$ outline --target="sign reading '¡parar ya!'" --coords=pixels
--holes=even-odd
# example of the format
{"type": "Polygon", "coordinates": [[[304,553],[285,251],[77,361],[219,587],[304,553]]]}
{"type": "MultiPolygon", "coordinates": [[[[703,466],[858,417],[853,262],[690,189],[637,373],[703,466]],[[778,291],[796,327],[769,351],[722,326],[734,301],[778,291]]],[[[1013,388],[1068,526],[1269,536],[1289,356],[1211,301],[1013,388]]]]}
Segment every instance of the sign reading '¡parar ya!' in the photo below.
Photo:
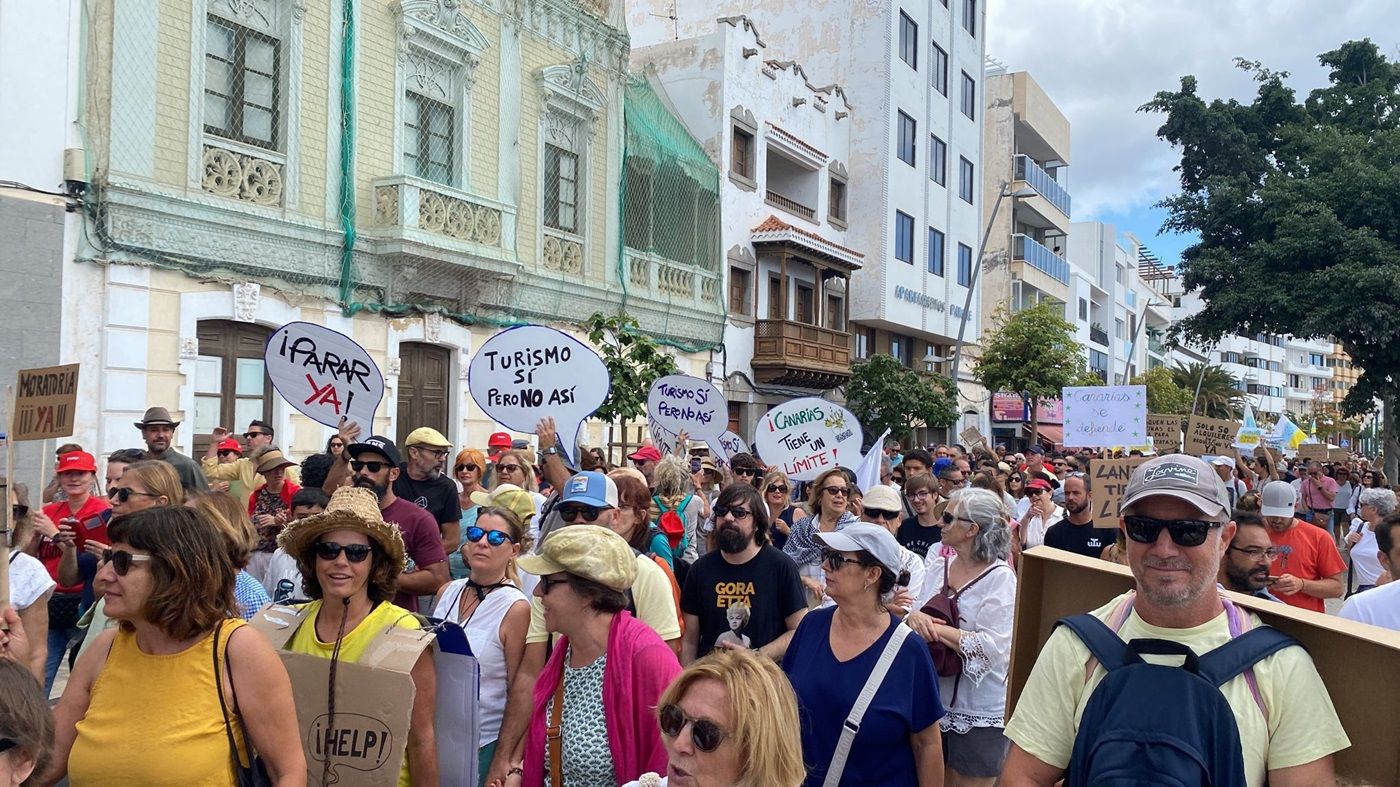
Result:
{"type": "Polygon", "coordinates": [[[759,422],[755,436],[755,446],[764,461],[778,465],[794,481],[815,480],[822,472],[840,466],[855,469],[862,459],[863,430],[855,417],[847,410],[817,397],[805,397],[788,401],[770,410],[759,422]]]}
{"type": "Polygon", "coordinates": [[[385,387],[382,375],[369,354],[351,338],[324,326],[307,322],[292,322],[281,327],[270,336],[265,347],[265,369],[277,392],[298,411],[324,425],[335,427],[343,417],[359,425],[366,435],[372,431],[374,415],[383,396],[385,387]]]}

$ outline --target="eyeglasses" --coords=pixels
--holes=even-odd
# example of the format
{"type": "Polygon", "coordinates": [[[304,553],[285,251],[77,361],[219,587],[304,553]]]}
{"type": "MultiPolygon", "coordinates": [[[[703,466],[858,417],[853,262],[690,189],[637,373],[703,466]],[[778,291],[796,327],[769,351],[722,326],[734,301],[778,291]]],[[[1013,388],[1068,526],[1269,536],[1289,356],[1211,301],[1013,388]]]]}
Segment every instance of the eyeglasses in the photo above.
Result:
{"type": "Polygon", "coordinates": [[[738,506],[731,506],[717,505],[713,507],[713,517],[717,520],[727,515],[731,516],[736,520],[744,519],[750,516],[752,512],[744,507],[738,506]]]}
{"type": "Polygon", "coordinates": [[[844,564],[850,564],[859,565],[862,563],[858,559],[848,558],[833,550],[823,549],[821,552],[821,564],[833,571],[837,571],[841,569],[844,564]]]}
{"type": "Polygon", "coordinates": [[[497,473],[503,474],[506,473],[522,472],[522,467],[518,464],[497,464],[495,467],[497,473]]]}
{"type": "Polygon", "coordinates": [[[1262,556],[1266,561],[1271,562],[1276,558],[1279,553],[1277,549],[1273,548],[1262,548],[1258,547],[1242,548],[1235,547],[1232,545],[1227,549],[1246,555],[1249,560],[1257,562],[1262,556]]]}
{"type": "Polygon", "coordinates": [[[257,431],[251,431],[244,433],[245,440],[246,439],[252,440],[251,439],[263,436],[270,436],[270,434],[265,432],[257,431]]]}
{"type": "Polygon", "coordinates": [[[597,520],[603,511],[608,509],[594,506],[586,506],[561,506],[558,510],[561,517],[565,521],[571,523],[579,521],[592,522],[597,520]]]}
{"type": "Polygon", "coordinates": [[[932,496],[932,494],[928,489],[924,489],[912,493],[908,496],[912,499],[920,500],[928,498],[932,496]]]}
{"type": "Polygon", "coordinates": [[[463,463],[455,465],[455,472],[459,473],[464,471],[471,472],[477,472],[479,469],[477,465],[473,463],[463,463]]]}
{"type": "Polygon", "coordinates": [[[887,521],[895,520],[899,518],[901,512],[872,508],[867,506],[863,510],[865,514],[872,518],[887,521]]]}
{"type": "Polygon", "coordinates": [[[503,531],[497,530],[492,530],[488,531],[480,527],[472,526],[467,529],[466,534],[467,540],[473,543],[479,543],[484,536],[487,542],[490,546],[500,546],[508,542],[513,542],[514,540],[511,535],[503,531]]]}
{"type": "Polygon", "coordinates": [[[1189,519],[1175,520],[1162,520],[1138,516],[1123,517],[1128,538],[1138,543],[1151,544],[1156,542],[1163,528],[1167,529],[1173,542],[1178,546],[1189,547],[1199,546],[1204,542],[1208,533],[1211,529],[1223,527],[1223,523],[1189,519]]]}
{"type": "Polygon", "coordinates": [[[351,460],[350,465],[352,470],[357,473],[367,469],[372,474],[377,474],[386,468],[391,466],[388,462],[351,460]]]}
{"type": "Polygon", "coordinates": [[[343,551],[347,560],[352,563],[362,563],[371,555],[372,547],[367,544],[353,544],[343,545],[336,542],[322,541],[315,544],[315,550],[318,557],[327,561],[336,560],[343,551]]]}
{"type": "Polygon", "coordinates": [[[843,486],[835,487],[829,486],[822,489],[823,492],[832,496],[849,496],[851,490],[847,487],[843,486]]]}
{"type": "Polygon", "coordinates": [[[774,493],[778,492],[785,493],[789,491],[789,487],[781,484],[769,484],[766,488],[766,493],[774,493]]]}
{"type": "Polygon", "coordinates": [[[696,749],[702,752],[709,753],[716,750],[730,734],[715,722],[704,718],[691,717],[674,704],[668,704],[661,707],[658,715],[661,731],[668,737],[677,738],[687,724],[692,725],[691,738],[696,749]]]}
{"type": "Polygon", "coordinates": [[[548,594],[554,586],[568,582],[568,575],[561,577],[553,577],[545,576],[540,578],[540,584],[543,588],[543,594],[548,594]]]}
{"type": "Polygon", "coordinates": [[[450,452],[449,449],[432,448],[421,446],[411,446],[411,448],[428,453],[437,458],[443,458],[450,452]]]}
{"type": "Polygon", "coordinates": [[[117,576],[126,576],[133,564],[137,562],[148,562],[152,560],[152,555],[139,555],[123,550],[105,549],[102,554],[103,561],[111,565],[117,576]]]}
{"type": "Polygon", "coordinates": [[[127,502],[133,496],[138,496],[159,497],[162,495],[144,492],[139,492],[126,487],[108,489],[108,497],[123,503],[127,502]]]}

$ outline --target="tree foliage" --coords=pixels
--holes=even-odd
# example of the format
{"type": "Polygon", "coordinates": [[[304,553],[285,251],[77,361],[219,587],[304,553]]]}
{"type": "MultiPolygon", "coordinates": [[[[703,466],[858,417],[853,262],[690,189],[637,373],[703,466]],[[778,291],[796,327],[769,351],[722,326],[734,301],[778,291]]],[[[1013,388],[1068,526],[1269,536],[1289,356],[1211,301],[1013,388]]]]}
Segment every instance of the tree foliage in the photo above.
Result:
{"type": "Polygon", "coordinates": [[[1169,212],[1166,229],[1199,235],[1200,241],[1183,251],[1184,285],[1203,294],[1204,309],[1184,322],[1185,334],[1208,342],[1228,333],[1334,337],[1364,371],[1343,405],[1349,415],[1369,411],[1374,396],[1393,404],[1400,379],[1400,308],[1396,308],[1400,270],[1400,65],[1387,59],[1370,40],[1350,41],[1318,58],[1329,69],[1328,82],[1300,101],[1284,81],[1288,75],[1241,59],[1235,64],[1254,75],[1259,87],[1252,103],[1199,97],[1195,77],[1184,77],[1176,91],[1163,91],[1140,109],[1165,115],[1157,135],[1179,149],[1181,192],[1161,203],[1169,212]]]}
{"type": "Polygon", "coordinates": [[[1152,414],[1175,415],[1189,414],[1193,400],[1194,388],[1188,389],[1179,384],[1173,371],[1164,366],[1158,366],[1132,379],[1130,384],[1146,386],[1148,409],[1152,414]]]}
{"type": "Polygon", "coordinates": [[[860,422],[868,439],[873,439],[888,427],[893,437],[903,440],[909,438],[917,426],[946,427],[956,422],[958,414],[955,386],[950,379],[941,375],[922,375],[905,367],[890,354],[876,354],[867,360],[856,363],[852,370],[852,376],[846,387],[847,407],[860,422]]]}
{"type": "Polygon", "coordinates": [[[992,317],[994,328],[983,335],[981,356],[974,361],[974,376],[989,392],[1012,392],[1021,394],[1030,408],[1033,429],[1035,425],[1037,406],[1041,400],[1060,397],[1062,388],[1079,383],[1085,366],[1085,348],[1073,338],[1075,327],[1064,319],[1062,305],[1046,302],[1012,314],[1002,305],[992,317]]]}
{"type": "Polygon", "coordinates": [[[1219,365],[1202,363],[1193,363],[1185,365],[1177,365],[1170,372],[1173,382],[1186,393],[1186,404],[1183,413],[1190,414],[1194,405],[1195,413],[1208,417],[1232,420],[1242,417],[1246,396],[1238,387],[1239,379],[1219,365]]]}
{"type": "Polygon", "coordinates": [[[596,312],[583,325],[590,342],[596,346],[610,376],[610,390],[607,398],[593,416],[611,423],[622,423],[640,418],[646,411],[647,398],[652,384],[658,378],[679,371],[673,358],[662,350],[660,346],[640,330],[636,321],[625,315],[606,316],[596,312]]]}

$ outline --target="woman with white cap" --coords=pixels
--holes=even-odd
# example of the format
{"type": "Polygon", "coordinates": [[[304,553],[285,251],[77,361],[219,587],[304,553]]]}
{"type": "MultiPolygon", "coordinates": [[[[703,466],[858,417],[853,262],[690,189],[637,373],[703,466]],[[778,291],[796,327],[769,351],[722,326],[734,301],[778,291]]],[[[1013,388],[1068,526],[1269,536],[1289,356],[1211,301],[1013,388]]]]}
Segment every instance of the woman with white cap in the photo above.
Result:
{"type": "Polygon", "coordinates": [[[927,645],[884,606],[890,593],[901,580],[901,553],[896,538],[881,526],[858,522],[835,532],[818,532],[813,535],[821,547],[827,594],[836,602],[834,607],[815,610],[803,618],[782,661],[797,694],[802,721],[801,739],[809,786],[828,784],[943,785],[942,735],[936,722],[945,714],[927,645]],[[859,702],[868,686],[872,691],[863,705],[859,702]]]}

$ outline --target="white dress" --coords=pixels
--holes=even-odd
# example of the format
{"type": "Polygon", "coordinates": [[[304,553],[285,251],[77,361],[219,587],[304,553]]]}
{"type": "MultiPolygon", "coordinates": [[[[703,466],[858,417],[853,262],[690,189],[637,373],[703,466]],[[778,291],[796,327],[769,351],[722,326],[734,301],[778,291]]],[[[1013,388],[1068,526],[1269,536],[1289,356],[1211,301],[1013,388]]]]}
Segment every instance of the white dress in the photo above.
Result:
{"type": "MultiPolygon", "coordinates": [[[[992,563],[989,573],[959,597],[957,604],[962,634],[961,652],[964,662],[961,678],[939,677],[941,694],[947,712],[939,724],[945,732],[960,734],[976,727],[1005,727],[1005,704],[1017,581],[1015,572],[1003,560],[992,563]],[[954,701],[955,682],[957,697],[954,701]]],[[[927,595],[918,602],[921,608],[944,584],[944,559],[932,552],[927,559],[924,586],[927,595]]],[[[958,558],[948,558],[948,565],[952,566],[958,558]]]]}
{"type": "Polygon", "coordinates": [[[492,589],[478,604],[465,623],[460,620],[460,603],[463,593],[475,591],[467,587],[468,579],[464,578],[449,583],[443,590],[432,616],[461,625],[480,667],[479,699],[478,708],[480,723],[479,746],[485,746],[498,738],[507,697],[508,677],[505,653],[500,638],[500,627],[506,615],[516,602],[527,602],[525,595],[514,586],[506,585],[492,589]]]}

